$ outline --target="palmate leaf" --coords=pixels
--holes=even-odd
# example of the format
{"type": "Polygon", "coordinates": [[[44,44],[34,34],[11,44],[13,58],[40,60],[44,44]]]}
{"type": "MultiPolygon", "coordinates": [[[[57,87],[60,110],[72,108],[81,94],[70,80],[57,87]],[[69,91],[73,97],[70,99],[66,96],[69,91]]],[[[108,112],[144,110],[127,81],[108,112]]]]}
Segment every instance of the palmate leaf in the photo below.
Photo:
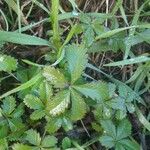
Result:
{"type": "Polygon", "coordinates": [[[47,66],[49,67],[45,67],[43,71],[43,76],[47,79],[45,80],[50,81],[50,83],[57,87],[64,87],[66,84],[67,83],[65,78],[63,74],[57,69],[53,68],[55,67],[47,66]]]}
{"type": "Polygon", "coordinates": [[[27,97],[24,98],[24,101],[25,105],[31,109],[36,109],[34,110],[38,109],[42,109],[41,110],[45,107],[44,106],[41,100],[36,96],[29,94],[25,96],[27,97]]]}
{"type": "Polygon", "coordinates": [[[30,45],[40,45],[51,46],[49,42],[43,39],[33,36],[25,34],[24,34],[13,32],[0,31],[0,36],[1,34],[0,39],[0,41],[6,42],[10,42],[19,44],[30,45]]]}
{"type": "Polygon", "coordinates": [[[78,79],[79,79],[82,73],[86,66],[88,59],[87,61],[87,56],[86,54],[87,50],[85,49],[83,45],[74,45],[76,44],[67,46],[65,50],[66,50],[66,59],[68,63],[68,68],[69,72],[71,75],[71,83],[73,83],[78,79]]]}
{"type": "Polygon", "coordinates": [[[15,71],[17,67],[17,60],[14,58],[10,56],[6,55],[4,55],[0,54],[0,71],[11,72],[11,71],[15,71]]]}
{"type": "Polygon", "coordinates": [[[62,113],[67,109],[65,108],[68,108],[70,101],[70,92],[67,90],[63,90],[65,91],[62,91],[56,94],[56,96],[55,96],[48,102],[47,109],[48,110],[50,115],[54,116],[58,115],[62,113]]]}
{"type": "Polygon", "coordinates": [[[14,110],[16,106],[16,102],[14,98],[15,97],[10,96],[6,97],[3,101],[3,105],[2,106],[3,112],[7,114],[11,114],[14,110]]]}
{"type": "Polygon", "coordinates": [[[109,120],[102,121],[101,123],[104,130],[104,132],[103,136],[100,137],[100,141],[102,145],[108,148],[116,147],[115,148],[115,149],[120,150],[120,149],[127,150],[132,150],[136,149],[138,150],[140,149],[138,144],[133,140],[129,140],[128,137],[129,136],[131,135],[131,125],[129,121],[125,119],[119,122],[118,126],[115,126],[113,122],[109,120]]]}
{"type": "Polygon", "coordinates": [[[71,103],[72,101],[71,109],[69,113],[69,115],[71,119],[71,120],[76,121],[82,119],[86,113],[86,111],[87,107],[85,102],[84,101],[84,100],[76,91],[72,90],[71,93],[71,103]]]}
{"type": "Polygon", "coordinates": [[[30,144],[34,145],[39,146],[41,142],[41,139],[40,134],[35,130],[31,129],[25,132],[26,133],[26,137],[25,138],[30,144]]]}

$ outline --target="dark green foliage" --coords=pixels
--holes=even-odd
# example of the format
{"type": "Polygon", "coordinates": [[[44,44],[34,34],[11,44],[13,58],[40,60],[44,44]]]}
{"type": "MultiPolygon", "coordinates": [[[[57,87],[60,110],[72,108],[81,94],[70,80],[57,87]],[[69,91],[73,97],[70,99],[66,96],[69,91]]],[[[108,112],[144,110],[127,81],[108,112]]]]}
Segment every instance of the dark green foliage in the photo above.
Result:
{"type": "MultiPolygon", "coordinates": [[[[31,2],[30,9],[22,12],[25,6],[20,7],[21,1],[5,0],[4,2],[8,5],[10,11],[5,14],[0,10],[5,22],[7,28],[14,23],[14,19],[17,14],[18,29],[14,32],[10,31],[0,31],[0,88],[1,92],[0,99],[0,150],[76,150],[90,150],[93,143],[98,142],[94,146],[104,147],[104,149],[127,150],[140,150],[141,144],[150,130],[149,115],[149,103],[140,97],[149,92],[150,82],[150,59],[148,50],[138,52],[138,49],[133,50],[139,44],[144,43],[145,45],[150,44],[150,25],[146,21],[142,23],[142,17],[147,15],[145,8],[149,7],[148,0],[143,3],[136,11],[134,16],[127,16],[123,6],[123,0],[117,0],[108,13],[83,13],[74,0],[69,0],[74,12],[65,12],[59,5],[59,0],[51,0],[52,8],[50,13],[44,2],[38,1],[31,2]],[[43,47],[32,47],[36,52],[35,56],[25,60],[15,58],[17,52],[13,49],[13,58],[5,48],[5,44],[9,42],[20,45],[23,53],[25,48],[21,45],[26,45],[47,46],[43,51],[43,47]],[[44,16],[48,13],[46,18],[40,22],[31,25],[27,22],[33,19],[34,15],[30,18],[34,5],[45,11],[44,16]],[[49,40],[26,34],[21,32],[28,30],[34,32],[32,28],[40,24],[41,26],[38,30],[44,30],[45,35],[49,40]],[[138,119],[144,125],[136,127],[134,124],[138,119]],[[138,135],[142,135],[140,137],[138,142],[133,139],[138,135]],[[111,70],[119,69],[119,78],[117,72],[111,70]],[[113,62],[115,54],[117,57],[117,61],[113,62]],[[138,107],[142,104],[142,113],[138,107]],[[101,68],[93,66],[100,64],[101,68]],[[100,72],[99,77],[95,71],[100,72]],[[121,82],[115,78],[123,79],[121,82]],[[137,119],[132,121],[133,116],[137,119]],[[29,12],[24,16],[25,11],[29,12]],[[60,22],[65,19],[66,22],[60,22]],[[132,136],[135,131],[136,135],[132,136]],[[14,11],[15,15],[11,12],[14,11]],[[39,55],[39,51],[42,51],[39,55]]],[[[9,28],[14,30],[16,25],[9,28]]],[[[106,4],[106,9],[110,5],[106,4]]]]}

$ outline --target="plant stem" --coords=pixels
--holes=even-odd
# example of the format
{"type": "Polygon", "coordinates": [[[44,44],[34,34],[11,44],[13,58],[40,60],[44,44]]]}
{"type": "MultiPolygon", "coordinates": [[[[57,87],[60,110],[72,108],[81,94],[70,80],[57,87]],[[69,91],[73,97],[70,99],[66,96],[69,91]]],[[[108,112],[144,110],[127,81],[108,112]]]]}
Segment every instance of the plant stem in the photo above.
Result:
{"type": "Polygon", "coordinates": [[[53,31],[53,42],[55,46],[57,49],[58,50],[60,48],[61,44],[59,32],[59,24],[58,20],[59,6],[59,0],[52,0],[51,18],[53,31]]]}

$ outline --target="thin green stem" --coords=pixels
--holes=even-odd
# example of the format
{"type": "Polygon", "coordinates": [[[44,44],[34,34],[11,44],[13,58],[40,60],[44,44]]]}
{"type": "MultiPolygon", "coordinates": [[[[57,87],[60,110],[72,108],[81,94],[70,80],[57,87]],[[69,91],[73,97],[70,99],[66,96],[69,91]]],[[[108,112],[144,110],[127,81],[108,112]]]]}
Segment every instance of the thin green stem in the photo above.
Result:
{"type": "Polygon", "coordinates": [[[52,0],[52,6],[51,13],[51,17],[53,32],[53,42],[56,48],[59,49],[61,45],[59,31],[59,24],[58,20],[59,6],[59,0],[52,0]]]}

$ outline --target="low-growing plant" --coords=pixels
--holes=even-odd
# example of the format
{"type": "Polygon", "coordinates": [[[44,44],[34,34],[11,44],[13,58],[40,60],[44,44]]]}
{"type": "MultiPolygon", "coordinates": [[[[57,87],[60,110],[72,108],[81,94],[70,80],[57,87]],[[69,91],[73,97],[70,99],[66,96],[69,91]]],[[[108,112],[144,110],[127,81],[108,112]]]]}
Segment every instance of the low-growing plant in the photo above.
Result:
{"type": "MultiPolygon", "coordinates": [[[[144,116],[138,106],[146,107],[146,103],[143,99],[141,95],[149,90],[149,63],[150,61],[149,54],[145,53],[141,55],[134,54],[132,47],[143,42],[149,43],[150,39],[149,32],[150,24],[147,22],[143,22],[139,19],[142,12],[149,3],[149,0],[145,1],[137,11],[129,23],[124,9],[122,0],[118,0],[111,13],[85,13],[80,10],[74,0],[69,0],[73,10],[72,12],[63,12],[58,0],[51,0],[50,17],[42,21],[50,23],[51,27],[46,30],[49,40],[47,40],[23,33],[40,23],[21,27],[21,23],[26,23],[24,15],[20,8],[20,3],[13,0],[9,1],[3,1],[18,15],[18,30],[13,32],[9,31],[0,31],[0,42],[1,46],[0,63],[0,74],[1,94],[0,98],[1,102],[0,111],[0,150],[57,150],[61,149],[65,150],[78,149],[80,150],[89,149],[92,144],[97,143],[101,149],[130,150],[140,150],[140,145],[142,145],[132,133],[134,126],[130,116],[137,115],[136,117],[142,124],[145,131],[150,131],[150,124],[146,115],[144,116]],[[24,45],[45,46],[49,51],[45,54],[41,63],[34,62],[34,59],[17,59],[5,52],[5,44],[8,42],[24,45]],[[91,59],[90,54],[95,53],[103,54],[107,52],[117,53],[121,52],[124,56],[123,60],[104,64],[102,68],[98,68],[91,59]],[[126,65],[131,65],[135,68],[132,74],[125,83],[114,78],[110,72],[106,74],[107,67],[123,67],[126,65]],[[90,70],[99,73],[105,77],[100,79],[87,72],[90,70]],[[60,26],[64,19],[69,24],[68,31],[60,26]],[[116,15],[119,10],[124,24],[120,25],[116,15]],[[82,136],[77,131],[80,126],[84,131],[82,136]],[[86,127],[84,122],[88,122],[86,127]]],[[[31,5],[36,5],[49,14],[49,10],[40,1],[33,1],[31,5]]],[[[5,19],[5,14],[1,12],[5,19]]]]}

